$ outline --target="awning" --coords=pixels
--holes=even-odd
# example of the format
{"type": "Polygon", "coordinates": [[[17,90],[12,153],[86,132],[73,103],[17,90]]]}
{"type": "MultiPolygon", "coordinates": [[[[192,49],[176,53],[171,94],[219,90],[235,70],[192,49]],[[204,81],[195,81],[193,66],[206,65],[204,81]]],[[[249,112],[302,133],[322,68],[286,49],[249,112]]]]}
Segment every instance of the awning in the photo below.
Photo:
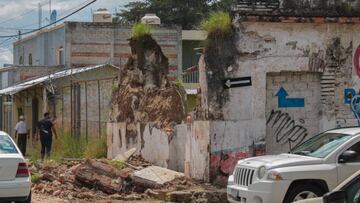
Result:
{"type": "MultiPolygon", "coordinates": [[[[13,95],[21,91],[26,89],[37,85],[46,81],[57,79],[87,71],[103,67],[108,66],[103,64],[103,65],[92,66],[80,68],[77,68],[62,70],[49,75],[44,76],[34,79],[25,82],[12,86],[0,90],[0,95],[13,95]]],[[[111,65],[109,65],[109,66],[113,66],[111,65]]]]}

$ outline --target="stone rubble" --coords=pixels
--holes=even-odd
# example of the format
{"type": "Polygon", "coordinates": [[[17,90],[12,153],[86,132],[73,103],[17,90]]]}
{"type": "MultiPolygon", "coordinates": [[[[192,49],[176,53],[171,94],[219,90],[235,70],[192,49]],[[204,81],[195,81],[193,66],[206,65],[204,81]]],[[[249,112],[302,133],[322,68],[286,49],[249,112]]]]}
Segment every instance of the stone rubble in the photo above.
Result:
{"type": "MultiPolygon", "coordinates": [[[[38,179],[33,179],[32,192],[36,194],[57,198],[71,202],[83,201],[88,202],[92,201],[94,202],[108,200],[108,202],[119,200],[126,201],[135,201],[139,200],[149,202],[157,200],[176,202],[198,202],[197,199],[206,199],[206,202],[226,202],[226,193],[208,185],[186,178],[180,173],[159,167],[156,167],[143,160],[140,156],[132,156],[119,168],[111,163],[115,160],[94,160],[64,161],[61,163],[47,161],[43,163],[29,163],[32,176],[38,175],[38,179]],[[141,176],[144,172],[148,173],[153,170],[153,174],[160,174],[168,179],[162,182],[156,181],[156,187],[147,186],[136,181],[136,174],[140,174],[142,180],[146,180],[146,176],[141,176]]],[[[149,178],[148,182],[155,181],[149,178]]]]}

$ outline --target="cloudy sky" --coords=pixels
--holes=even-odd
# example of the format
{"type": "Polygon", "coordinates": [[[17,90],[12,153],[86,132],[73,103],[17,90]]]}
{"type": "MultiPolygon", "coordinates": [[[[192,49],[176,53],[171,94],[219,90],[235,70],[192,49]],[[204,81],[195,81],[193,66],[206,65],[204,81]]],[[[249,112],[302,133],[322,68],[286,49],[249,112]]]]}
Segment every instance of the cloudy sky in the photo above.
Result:
{"type": "MultiPolygon", "coordinates": [[[[25,32],[38,27],[38,4],[42,3],[42,25],[48,24],[49,14],[49,0],[0,0],[0,36],[5,36],[17,34],[18,29],[24,29],[21,31],[25,32]]],[[[131,1],[136,1],[134,0],[97,0],[95,3],[76,14],[68,18],[67,20],[76,21],[92,21],[91,11],[96,10],[99,8],[106,8],[113,13],[123,8],[124,5],[131,1]]],[[[80,7],[91,1],[92,0],[51,0],[51,8],[57,10],[58,18],[60,18],[70,13],[80,7]]],[[[10,64],[13,62],[12,53],[12,43],[16,40],[13,38],[0,38],[0,68],[5,64],[10,64]]]]}

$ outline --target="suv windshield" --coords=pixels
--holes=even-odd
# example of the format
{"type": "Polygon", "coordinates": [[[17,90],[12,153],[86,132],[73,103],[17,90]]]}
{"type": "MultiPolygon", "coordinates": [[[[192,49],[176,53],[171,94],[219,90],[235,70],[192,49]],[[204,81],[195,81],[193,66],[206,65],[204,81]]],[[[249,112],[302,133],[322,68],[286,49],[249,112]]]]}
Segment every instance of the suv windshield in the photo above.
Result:
{"type": "Polygon", "coordinates": [[[346,134],[332,133],[325,133],[318,135],[310,139],[296,147],[290,153],[320,158],[324,158],[325,157],[335,149],[346,141],[351,138],[351,135],[346,134]]]}
{"type": "Polygon", "coordinates": [[[11,140],[7,135],[0,135],[0,154],[13,154],[18,153],[16,148],[12,141],[11,140]]]}

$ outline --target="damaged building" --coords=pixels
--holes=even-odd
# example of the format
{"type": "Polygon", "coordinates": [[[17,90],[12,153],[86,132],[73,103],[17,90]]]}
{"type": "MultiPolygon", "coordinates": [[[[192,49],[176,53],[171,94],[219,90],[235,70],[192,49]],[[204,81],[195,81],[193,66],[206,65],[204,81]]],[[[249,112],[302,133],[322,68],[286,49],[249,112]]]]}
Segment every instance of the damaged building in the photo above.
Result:
{"type": "MultiPolygon", "coordinates": [[[[19,115],[24,113],[33,134],[36,120],[40,119],[44,110],[40,104],[43,99],[43,91],[38,88],[39,92],[35,94],[33,89],[24,95],[23,91],[14,93],[5,88],[12,88],[47,75],[49,79],[58,72],[98,66],[108,66],[102,64],[111,64],[117,67],[124,67],[131,54],[131,49],[128,41],[131,36],[131,26],[108,22],[101,22],[94,18],[94,22],[67,22],[48,29],[44,29],[32,35],[24,37],[14,43],[13,64],[0,69],[1,82],[0,89],[5,89],[0,96],[0,129],[7,131],[12,134],[14,126],[19,115]],[[36,110],[37,114],[31,113],[28,109],[36,107],[36,102],[31,102],[37,98],[40,106],[36,110]],[[26,101],[17,101],[25,95],[26,101]]],[[[56,104],[56,108],[49,109],[56,115],[59,124],[69,130],[71,129],[84,135],[91,131],[95,135],[103,133],[106,128],[105,122],[109,121],[108,117],[111,100],[111,94],[114,88],[112,80],[118,76],[117,72],[110,71],[105,73],[100,72],[113,68],[100,68],[96,70],[91,70],[90,78],[83,77],[78,87],[69,80],[65,80],[56,94],[55,104],[47,105],[48,108],[56,104]],[[89,88],[95,87],[93,91],[88,91],[88,95],[96,95],[93,97],[89,96],[87,102],[93,106],[89,109],[97,110],[90,124],[85,124],[85,112],[76,110],[78,104],[84,105],[85,100],[85,82],[89,88]],[[69,87],[69,91],[63,93],[73,97],[63,100],[58,98],[62,93],[63,86],[69,87]],[[92,74],[98,71],[101,76],[100,86],[94,78],[92,74]],[[97,99],[98,85],[102,94],[107,95],[106,98],[97,99]],[[55,109],[60,107],[66,110],[60,115],[55,109]],[[104,79],[111,81],[110,83],[102,84],[104,79]],[[64,118],[62,114],[66,114],[70,118],[64,118]],[[100,101],[101,111],[97,109],[100,101]],[[61,120],[71,119],[68,123],[61,120]],[[77,114],[70,113],[70,109],[77,114]],[[76,98],[80,95],[80,99],[76,98]]],[[[189,56],[189,52],[194,52],[194,48],[198,46],[200,41],[204,40],[206,36],[203,32],[192,30],[182,31],[178,26],[168,26],[158,25],[153,30],[153,36],[158,42],[169,63],[166,77],[170,81],[186,79],[187,86],[186,90],[193,107],[196,100],[198,81],[193,75],[199,73],[183,74],[183,70],[197,65],[198,55],[189,56]]],[[[49,88],[47,94],[53,94],[49,88]]]]}
{"type": "Polygon", "coordinates": [[[322,17],[309,15],[302,17],[275,15],[242,15],[241,11],[237,11],[238,15],[234,20],[234,36],[215,48],[226,51],[218,54],[205,51],[199,62],[199,78],[201,93],[201,107],[182,124],[176,125],[170,137],[149,123],[137,126],[137,134],[128,135],[126,131],[126,123],[112,123],[108,132],[110,157],[123,152],[129,147],[137,146],[138,151],[145,159],[162,166],[181,171],[194,178],[222,184],[226,182],[228,176],[232,171],[238,160],[253,156],[286,152],[320,132],[333,128],[358,125],[358,121],[351,109],[351,98],[360,93],[359,73],[360,39],[357,34],[360,28],[360,17],[322,17]],[[134,137],[130,146],[123,142],[129,136],[134,137]]]}

